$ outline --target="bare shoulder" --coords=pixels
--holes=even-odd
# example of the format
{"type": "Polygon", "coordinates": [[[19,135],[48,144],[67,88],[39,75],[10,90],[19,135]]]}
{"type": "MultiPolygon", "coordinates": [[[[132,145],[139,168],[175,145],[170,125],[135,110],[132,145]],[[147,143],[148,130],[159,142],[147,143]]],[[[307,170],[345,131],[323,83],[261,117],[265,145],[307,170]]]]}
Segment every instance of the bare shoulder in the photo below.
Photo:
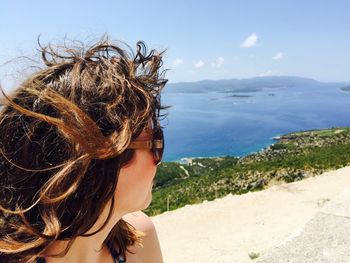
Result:
{"type": "Polygon", "coordinates": [[[148,217],[145,213],[141,211],[137,211],[137,212],[130,213],[123,216],[123,219],[132,225],[138,230],[146,233],[147,234],[151,233],[155,231],[155,227],[150,217],[148,217]]]}
{"type": "Polygon", "coordinates": [[[160,245],[158,237],[155,226],[151,219],[146,214],[141,211],[130,213],[122,217],[122,218],[133,226],[138,230],[143,232],[147,235],[143,239],[143,247],[135,246],[129,249],[136,254],[127,254],[127,259],[129,263],[136,262],[142,262],[146,263],[150,262],[155,263],[163,263],[160,245]]]}

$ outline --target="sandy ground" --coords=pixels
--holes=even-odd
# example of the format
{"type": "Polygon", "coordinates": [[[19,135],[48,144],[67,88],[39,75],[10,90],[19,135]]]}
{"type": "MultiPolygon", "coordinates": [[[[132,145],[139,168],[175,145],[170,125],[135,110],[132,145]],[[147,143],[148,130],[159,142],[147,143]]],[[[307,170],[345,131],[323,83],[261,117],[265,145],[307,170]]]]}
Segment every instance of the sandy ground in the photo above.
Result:
{"type": "Polygon", "coordinates": [[[189,262],[193,263],[200,262],[253,262],[247,255],[253,252],[263,254],[268,250],[285,242],[297,234],[308,221],[329,201],[350,186],[350,166],[341,169],[293,183],[273,186],[266,190],[257,192],[253,192],[242,195],[229,195],[223,198],[201,204],[188,206],[156,216],[152,218],[157,230],[165,263],[189,262]]]}

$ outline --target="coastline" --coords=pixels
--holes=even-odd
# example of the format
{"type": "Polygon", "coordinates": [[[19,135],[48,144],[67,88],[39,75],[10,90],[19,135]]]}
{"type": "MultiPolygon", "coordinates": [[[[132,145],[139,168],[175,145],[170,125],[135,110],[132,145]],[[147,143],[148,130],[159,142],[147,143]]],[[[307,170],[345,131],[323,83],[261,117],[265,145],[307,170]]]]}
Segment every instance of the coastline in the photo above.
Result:
{"type": "Polygon", "coordinates": [[[338,129],[330,129],[307,132],[301,132],[287,136],[276,143],[257,152],[240,158],[231,156],[204,158],[195,158],[187,157],[183,159],[183,164],[174,162],[164,162],[158,167],[152,202],[145,212],[151,216],[157,215],[170,210],[175,210],[189,204],[200,203],[204,200],[211,200],[231,194],[243,194],[247,192],[265,189],[271,185],[283,182],[292,182],[297,181],[332,170],[350,165],[350,127],[338,129]]]}
{"type": "Polygon", "coordinates": [[[200,159],[198,160],[203,159],[208,159],[206,158],[215,159],[222,159],[224,157],[228,156],[234,158],[242,158],[239,156],[233,156],[228,155],[224,156],[220,156],[206,157],[184,157],[179,160],[173,161],[180,164],[192,164],[193,160],[200,159]]]}
{"type": "Polygon", "coordinates": [[[303,130],[296,131],[283,134],[279,134],[272,137],[268,139],[270,140],[268,144],[264,144],[264,147],[258,147],[254,150],[247,153],[243,155],[234,155],[228,154],[224,155],[210,156],[207,157],[203,156],[199,156],[195,157],[191,156],[182,157],[182,158],[170,161],[164,161],[167,162],[175,162],[181,164],[187,164],[192,163],[193,160],[198,159],[207,159],[205,158],[215,159],[227,157],[238,158],[243,158],[249,155],[256,154],[257,154],[263,151],[272,146],[276,143],[284,139],[288,139],[295,138],[298,136],[304,136],[304,134],[309,134],[332,130],[345,130],[350,128],[347,126],[345,127],[338,127],[322,128],[303,130]]]}

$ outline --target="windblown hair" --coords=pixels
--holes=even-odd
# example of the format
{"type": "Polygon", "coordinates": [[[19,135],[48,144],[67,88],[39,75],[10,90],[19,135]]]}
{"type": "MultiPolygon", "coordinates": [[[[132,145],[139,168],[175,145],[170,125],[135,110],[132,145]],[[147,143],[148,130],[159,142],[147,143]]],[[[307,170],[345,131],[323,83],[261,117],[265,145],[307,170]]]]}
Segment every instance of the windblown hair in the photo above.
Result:
{"type": "MultiPolygon", "coordinates": [[[[156,126],[162,116],[159,111],[168,108],[160,104],[160,93],[167,81],[164,77],[165,71],[161,71],[163,52],[148,51],[143,42],[137,42],[137,53],[129,52],[105,38],[87,48],[70,48],[66,46],[40,46],[40,50],[45,66],[25,80],[11,95],[6,95],[1,88],[4,97],[1,108],[0,119],[0,261],[13,262],[25,261],[32,262],[38,257],[49,256],[65,256],[77,236],[90,236],[98,232],[106,225],[112,214],[115,201],[114,196],[120,168],[133,158],[133,149],[126,149],[132,139],[136,139],[151,119],[156,126]],[[55,240],[69,240],[68,246],[63,252],[56,255],[45,255],[45,251],[55,240]],[[103,209],[111,200],[108,217],[102,226],[92,233],[87,234],[99,217],[103,209]]],[[[106,241],[125,257],[127,247],[141,241],[142,234],[121,219],[111,231],[106,241]]]]}

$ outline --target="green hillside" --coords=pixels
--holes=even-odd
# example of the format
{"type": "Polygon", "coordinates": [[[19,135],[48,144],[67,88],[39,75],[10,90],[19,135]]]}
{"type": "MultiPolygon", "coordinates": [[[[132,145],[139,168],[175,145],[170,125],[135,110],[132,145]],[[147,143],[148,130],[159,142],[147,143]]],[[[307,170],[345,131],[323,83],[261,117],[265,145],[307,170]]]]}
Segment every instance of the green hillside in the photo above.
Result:
{"type": "Polygon", "coordinates": [[[296,181],[308,177],[320,174],[326,171],[350,165],[350,128],[331,128],[333,129],[305,131],[280,136],[276,143],[261,151],[241,158],[231,157],[189,159],[187,165],[174,162],[167,162],[160,165],[157,172],[152,204],[145,212],[149,215],[156,215],[168,210],[173,210],[188,204],[193,204],[225,196],[230,193],[237,194],[263,189],[272,184],[296,181]]]}

